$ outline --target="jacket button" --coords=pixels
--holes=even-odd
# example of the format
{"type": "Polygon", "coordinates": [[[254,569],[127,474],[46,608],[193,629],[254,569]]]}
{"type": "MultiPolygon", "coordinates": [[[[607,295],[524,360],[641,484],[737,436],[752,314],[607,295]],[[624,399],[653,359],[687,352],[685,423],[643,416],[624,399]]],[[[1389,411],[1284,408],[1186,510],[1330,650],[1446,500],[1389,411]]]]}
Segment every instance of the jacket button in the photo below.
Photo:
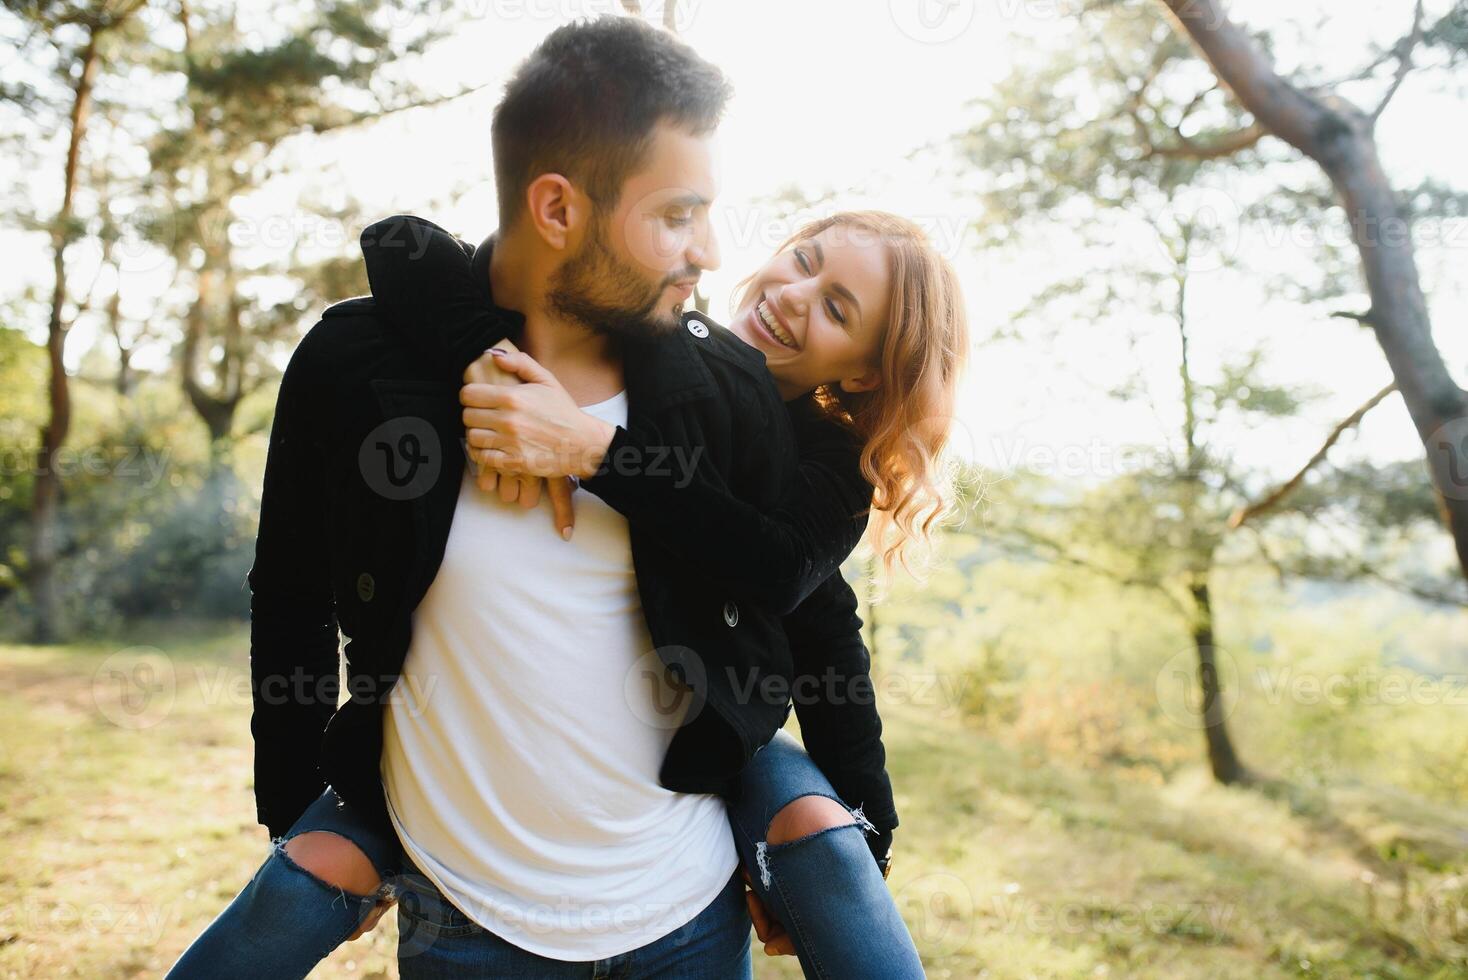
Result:
{"type": "Polygon", "coordinates": [[[706,338],[709,334],[709,330],[708,326],[696,317],[689,317],[687,327],[690,333],[694,336],[701,339],[706,338]]]}
{"type": "Polygon", "coordinates": [[[739,611],[737,606],[731,599],[724,604],[723,611],[723,616],[724,620],[729,627],[733,627],[737,625],[739,618],[739,611]]]}
{"type": "Polygon", "coordinates": [[[373,599],[375,592],[375,581],[372,575],[364,572],[360,574],[357,580],[356,585],[357,594],[360,600],[365,603],[369,602],[373,599]]]}

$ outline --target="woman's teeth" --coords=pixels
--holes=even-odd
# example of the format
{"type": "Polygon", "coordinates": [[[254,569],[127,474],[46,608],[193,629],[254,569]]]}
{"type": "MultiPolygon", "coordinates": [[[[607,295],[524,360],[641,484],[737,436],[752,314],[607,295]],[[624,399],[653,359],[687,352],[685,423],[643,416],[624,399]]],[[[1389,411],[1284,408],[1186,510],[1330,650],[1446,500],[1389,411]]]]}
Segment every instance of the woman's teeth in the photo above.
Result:
{"type": "Polygon", "coordinates": [[[757,307],[758,314],[762,322],[773,336],[783,345],[793,350],[797,348],[793,337],[780,324],[768,307],[766,302],[762,300],[757,307]]]}

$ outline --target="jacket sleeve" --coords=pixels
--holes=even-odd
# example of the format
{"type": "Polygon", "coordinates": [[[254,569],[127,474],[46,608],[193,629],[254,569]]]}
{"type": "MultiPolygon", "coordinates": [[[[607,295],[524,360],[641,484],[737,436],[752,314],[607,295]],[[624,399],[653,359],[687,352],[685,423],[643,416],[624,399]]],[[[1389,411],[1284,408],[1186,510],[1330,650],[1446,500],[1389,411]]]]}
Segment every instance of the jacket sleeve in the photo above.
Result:
{"type": "Polygon", "coordinates": [[[427,351],[445,375],[458,382],[469,365],[506,334],[505,320],[493,315],[484,303],[482,286],[475,282],[471,266],[475,248],[434,223],[418,217],[400,214],[379,220],[363,230],[360,241],[370,288],[382,319],[404,342],[427,351]]]}
{"type": "Polygon", "coordinates": [[[273,837],[281,836],[326,788],[317,766],[319,742],[336,705],[338,681],[338,634],[330,579],[326,516],[325,448],[316,428],[319,420],[313,394],[323,388],[321,372],[313,367],[309,334],[293,355],[281,383],[268,448],[254,563],[248,577],[251,593],[250,667],[253,708],[251,727],[255,749],[254,769],[257,816],[273,837]]]}
{"type": "Polygon", "coordinates": [[[655,434],[618,428],[598,473],[580,483],[659,542],[664,548],[734,594],[781,616],[791,613],[821,583],[832,575],[858,543],[866,526],[873,490],[859,469],[860,445],[854,435],[800,403],[791,411],[800,458],[798,469],[774,507],[762,508],[737,498],[705,458],[665,460],[662,467],[642,464],[659,458],[655,434]]]}
{"type": "Polygon", "coordinates": [[[794,661],[793,702],[805,748],[844,801],[860,810],[876,829],[866,839],[878,861],[887,853],[898,821],[891,782],[887,772],[881,721],[870,676],[870,657],[861,637],[861,621],[854,592],[838,571],[822,583],[784,622],[794,661]]]}

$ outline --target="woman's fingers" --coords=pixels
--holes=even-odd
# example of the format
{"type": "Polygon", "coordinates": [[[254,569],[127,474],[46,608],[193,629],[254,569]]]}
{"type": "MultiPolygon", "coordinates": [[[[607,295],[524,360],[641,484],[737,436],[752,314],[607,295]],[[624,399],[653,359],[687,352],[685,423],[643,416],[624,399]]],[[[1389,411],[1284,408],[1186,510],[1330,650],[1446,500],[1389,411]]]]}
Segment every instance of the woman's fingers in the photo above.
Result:
{"type": "Polygon", "coordinates": [[[476,457],[474,461],[476,466],[476,484],[480,490],[487,493],[494,492],[497,488],[499,476],[497,471],[476,457]]]}
{"type": "Polygon", "coordinates": [[[528,510],[533,509],[538,505],[544,480],[540,478],[521,479],[521,486],[519,498],[519,502],[522,508],[528,510]]]}
{"type": "Polygon", "coordinates": [[[519,478],[508,474],[500,473],[498,489],[500,499],[505,503],[516,503],[519,496],[521,485],[519,478]]]}
{"type": "Polygon", "coordinates": [[[515,401],[511,393],[515,385],[472,383],[460,387],[460,403],[470,409],[497,409],[506,407],[515,401]]]}
{"type": "Polygon", "coordinates": [[[559,387],[559,383],[551,373],[527,354],[522,351],[511,353],[504,353],[492,355],[496,364],[501,370],[516,375],[522,382],[554,385],[559,387]]]}
{"type": "Polygon", "coordinates": [[[574,527],[573,482],[567,477],[548,477],[547,482],[547,492],[552,505],[554,526],[563,539],[570,540],[574,527]]]}
{"type": "Polygon", "coordinates": [[[462,409],[461,416],[464,426],[468,429],[497,429],[503,431],[506,423],[505,411],[497,408],[471,408],[462,409]]]}
{"type": "Polygon", "coordinates": [[[502,448],[505,444],[505,439],[500,433],[492,429],[476,427],[469,427],[467,431],[466,438],[469,446],[474,449],[502,448]]]}

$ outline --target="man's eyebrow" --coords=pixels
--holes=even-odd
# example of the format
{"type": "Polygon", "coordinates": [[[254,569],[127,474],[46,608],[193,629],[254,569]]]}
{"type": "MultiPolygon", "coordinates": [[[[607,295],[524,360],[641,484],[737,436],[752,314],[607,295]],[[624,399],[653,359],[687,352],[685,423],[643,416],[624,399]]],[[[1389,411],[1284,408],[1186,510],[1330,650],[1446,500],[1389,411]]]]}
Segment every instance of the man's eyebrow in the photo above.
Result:
{"type": "MultiPolygon", "coordinates": [[[[859,300],[848,288],[840,284],[833,284],[832,289],[850,302],[857,311],[859,320],[862,316],[862,309],[859,300]]],[[[824,266],[824,251],[819,241],[815,239],[810,239],[810,244],[817,257],[818,266],[824,266]]]]}

